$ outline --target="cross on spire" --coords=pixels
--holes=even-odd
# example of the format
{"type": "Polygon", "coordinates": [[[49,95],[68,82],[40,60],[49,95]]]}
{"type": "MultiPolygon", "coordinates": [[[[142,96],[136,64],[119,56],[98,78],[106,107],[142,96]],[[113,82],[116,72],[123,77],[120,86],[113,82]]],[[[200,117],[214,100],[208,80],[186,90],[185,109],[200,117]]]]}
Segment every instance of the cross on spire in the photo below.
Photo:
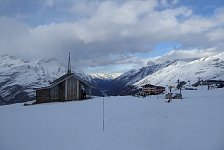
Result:
{"type": "Polygon", "coordinates": [[[69,54],[68,67],[67,74],[71,74],[71,69],[70,56],[70,51],[69,54]]]}

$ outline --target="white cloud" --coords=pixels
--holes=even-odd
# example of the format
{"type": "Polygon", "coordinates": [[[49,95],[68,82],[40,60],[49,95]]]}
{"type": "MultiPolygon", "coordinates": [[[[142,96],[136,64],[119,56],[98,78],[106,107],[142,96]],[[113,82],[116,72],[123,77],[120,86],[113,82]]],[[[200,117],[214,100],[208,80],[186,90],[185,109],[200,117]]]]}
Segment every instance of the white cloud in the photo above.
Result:
{"type": "Polygon", "coordinates": [[[216,54],[220,52],[220,50],[216,48],[210,48],[206,49],[198,50],[200,49],[183,50],[173,50],[167,53],[162,56],[158,56],[153,58],[149,58],[147,61],[147,64],[150,65],[157,63],[163,63],[167,61],[173,60],[194,59],[205,57],[208,57],[216,54]]]}
{"type": "MultiPolygon", "coordinates": [[[[24,23],[5,17],[0,17],[0,52],[24,56],[30,58],[34,57],[39,58],[55,56],[63,58],[67,58],[67,52],[71,51],[77,68],[82,68],[94,66],[101,66],[111,64],[142,64],[145,62],[134,56],[134,54],[140,52],[148,52],[154,48],[158,43],[169,42],[180,43],[183,49],[193,48],[191,47],[200,48],[217,47],[221,49],[224,47],[223,42],[224,33],[223,29],[224,23],[224,12],[222,8],[217,9],[214,14],[209,17],[195,15],[192,9],[185,6],[175,6],[178,0],[163,0],[159,1],[155,0],[131,0],[122,2],[114,1],[76,1],[72,3],[73,5],[69,7],[68,12],[81,17],[70,21],[34,26],[30,27],[24,23]],[[165,8],[157,10],[161,4],[165,8]]],[[[169,56],[179,56],[177,57],[191,56],[192,51],[175,51],[167,55],[164,59],[169,59],[169,56]]],[[[53,7],[60,0],[42,0],[46,6],[53,7]]],[[[208,53],[205,51],[197,52],[193,53],[202,56],[208,53]]]]}

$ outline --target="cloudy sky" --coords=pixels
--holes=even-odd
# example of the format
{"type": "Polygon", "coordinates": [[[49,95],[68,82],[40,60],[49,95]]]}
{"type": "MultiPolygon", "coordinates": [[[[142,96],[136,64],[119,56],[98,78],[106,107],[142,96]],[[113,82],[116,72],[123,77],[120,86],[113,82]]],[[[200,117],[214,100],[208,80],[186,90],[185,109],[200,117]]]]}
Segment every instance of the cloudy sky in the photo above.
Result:
{"type": "Polygon", "coordinates": [[[13,55],[31,60],[35,60],[43,58],[56,57],[66,63],[69,51],[71,52],[73,68],[87,73],[96,72],[122,72],[132,68],[139,67],[149,64],[153,61],[161,62],[170,59],[191,58],[211,55],[224,50],[224,0],[115,0],[111,1],[105,0],[0,0],[0,55],[6,54],[13,55]]]}

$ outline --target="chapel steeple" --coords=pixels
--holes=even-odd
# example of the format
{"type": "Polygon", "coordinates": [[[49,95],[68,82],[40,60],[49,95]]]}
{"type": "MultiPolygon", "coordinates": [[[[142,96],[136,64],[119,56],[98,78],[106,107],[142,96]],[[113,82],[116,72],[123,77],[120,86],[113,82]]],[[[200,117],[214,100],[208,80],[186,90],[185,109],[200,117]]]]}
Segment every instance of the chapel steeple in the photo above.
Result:
{"type": "Polygon", "coordinates": [[[70,55],[70,51],[69,53],[69,57],[68,64],[68,69],[67,67],[68,71],[67,69],[67,74],[71,74],[71,68],[70,55]]]}

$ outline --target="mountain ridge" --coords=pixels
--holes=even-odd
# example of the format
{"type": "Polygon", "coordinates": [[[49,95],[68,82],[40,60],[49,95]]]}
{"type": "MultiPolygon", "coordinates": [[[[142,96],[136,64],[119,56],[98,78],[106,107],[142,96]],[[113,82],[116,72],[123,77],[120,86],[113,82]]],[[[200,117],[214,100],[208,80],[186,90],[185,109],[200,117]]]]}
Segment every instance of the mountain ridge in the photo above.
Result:
{"type": "Polygon", "coordinates": [[[92,74],[88,74],[93,78],[95,78],[105,80],[112,80],[120,76],[122,73],[90,73],[92,74]]]}
{"type": "Polygon", "coordinates": [[[189,81],[193,83],[198,81],[199,78],[204,80],[215,79],[224,79],[224,52],[208,57],[206,57],[195,60],[188,62],[179,60],[171,64],[165,68],[161,69],[153,74],[148,76],[137,82],[133,85],[140,86],[144,84],[152,84],[159,85],[157,84],[164,85],[164,86],[170,83],[170,82],[174,82],[178,80],[178,79],[184,81],[189,81]]]}
{"type": "Polygon", "coordinates": [[[53,80],[63,75],[66,70],[64,65],[61,63],[55,58],[46,59],[42,59],[38,61],[30,61],[12,56],[5,55],[1,55],[3,56],[0,56],[0,82],[1,80],[0,87],[1,92],[0,95],[1,97],[0,104],[10,104],[16,102],[21,102],[30,100],[34,99],[35,95],[33,88],[35,88],[49,85],[53,80]]]}
{"type": "MultiPolygon", "coordinates": [[[[165,86],[170,83],[178,80],[189,81],[193,84],[193,83],[198,81],[199,78],[204,80],[209,79],[220,79],[224,80],[224,52],[220,53],[209,57],[207,57],[191,60],[174,60],[147,66],[137,69],[132,69],[122,74],[95,74],[89,75],[79,71],[75,72],[78,76],[96,86],[95,95],[101,95],[101,91],[106,91],[107,95],[126,95],[128,90],[131,90],[133,86],[138,88],[145,84],[152,84],[165,86]]],[[[3,55],[0,58],[0,105],[6,104],[10,104],[19,102],[23,102],[35,99],[35,92],[32,88],[37,88],[47,86],[54,80],[65,74],[67,70],[64,64],[56,58],[46,58],[36,61],[30,61],[13,56],[3,55]]]]}

